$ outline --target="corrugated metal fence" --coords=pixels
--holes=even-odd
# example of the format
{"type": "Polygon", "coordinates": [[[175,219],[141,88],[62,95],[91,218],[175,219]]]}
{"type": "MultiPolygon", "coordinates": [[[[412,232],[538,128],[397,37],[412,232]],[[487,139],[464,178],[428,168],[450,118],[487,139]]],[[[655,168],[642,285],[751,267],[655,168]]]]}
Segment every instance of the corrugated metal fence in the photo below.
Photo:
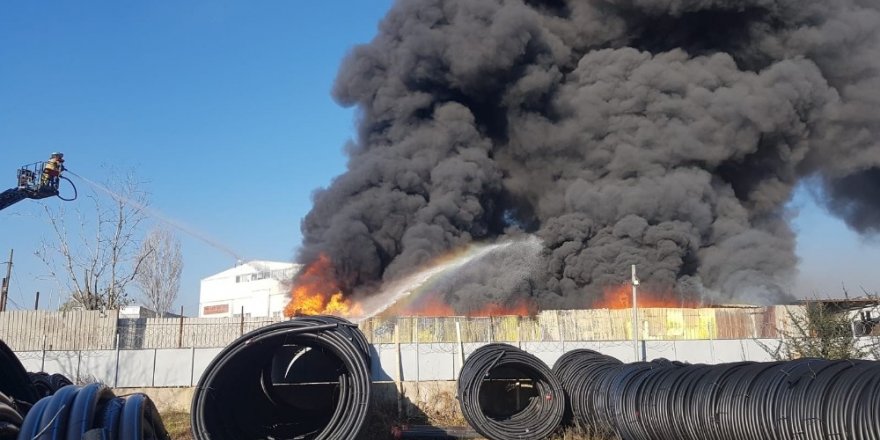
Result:
{"type": "MultiPolygon", "coordinates": [[[[16,351],[39,350],[73,350],[190,348],[195,347],[223,347],[244,333],[283,319],[261,318],[157,318],[119,319],[116,312],[79,311],[67,312],[25,311],[0,312],[0,337],[16,351]]],[[[533,317],[504,316],[487,318],[447,317],[428,318],[424,317],[370,318],[358,324],[371,343],[434,343],[507,341],[512,342],[616,341],[632,339],[632,318],[630,310],[546,310],[533,317]]],[[[640,337],[646,340],[680,340],[775,339],[783,336],[790,325],[789,314],[802,312],[799,306],[773,306],[752,308],[654,309],[639,309],[640,337]]]]}

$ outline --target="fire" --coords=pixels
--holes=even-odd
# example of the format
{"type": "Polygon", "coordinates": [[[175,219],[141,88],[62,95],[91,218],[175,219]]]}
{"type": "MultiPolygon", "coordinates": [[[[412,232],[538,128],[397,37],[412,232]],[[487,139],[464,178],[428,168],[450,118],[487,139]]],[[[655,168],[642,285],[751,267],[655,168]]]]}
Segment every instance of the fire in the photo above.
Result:
{"type": "MultiPolygon", "coordinates": [[[[638,307],[651,308],[694,308],[699,306],[698,302],[688,299],[681,298],[671,292],[656,292],[640,287],[637,293],[637,297],[638,307]]],[[[602,297],[593,303],[592,307],[596,309],[623,309],[632,307],[632,288],[629,283],[604,289],[602,297]]]]}
{"type": "Polygon", "coordinates": [[[291,295],[291,299],[284,309],[284,315],[288,317],[296,315],[309,315],[328,314],[340,316],[359,316],[362,312],[361,307],[344,296],[334,278],[332,265],[327,255],[321,255],[318,259],[308,265],[301,274],[296,277],[291,295]]]}
{"type": "Polygon", "coordinates": [[[525,300],[520,300],[508,305],[493,303],[487,304],[481,307],[464,312],[457,312],[452,306],[445,302],[437,295],[430,295],[425,299],[401,306],[392,308],[387,314],[402,316],[438,317],[455,316],[481,317],[513,315],[522,316],[529,316],[534,314],[534,308],[531,303],[525,300]]]}

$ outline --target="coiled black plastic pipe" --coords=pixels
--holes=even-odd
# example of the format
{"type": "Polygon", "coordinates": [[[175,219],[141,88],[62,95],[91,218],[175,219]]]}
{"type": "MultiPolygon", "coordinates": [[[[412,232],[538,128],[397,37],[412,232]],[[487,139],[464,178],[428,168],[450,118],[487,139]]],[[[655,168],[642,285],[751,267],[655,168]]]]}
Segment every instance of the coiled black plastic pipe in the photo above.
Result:
{"type": "Polygon", "coordinates": [[[45,372],[28,372],[27,374],[37,391],[40,398],[52,395],[58,390],[68,385],[73,385],[72,381],[62,374],[49,374],[45,372]]]}
{"type": "Polygon", "coordinates": [[[505,344],[490,344],[477,349],[468,357],[463,366],[458,381],[458,398],[463,415],[468,422],[477,432],[491,440],[524,439],[540,439],[550,435],[559,425],[565,412],[565,398],[562,387],[549,368],[540,359],[513,346],[505,344]],[[488,415],[482,397],[484,381],[492,379],[494,374],[502,371],[507,378],[526,379],[533,385],[535,393],[522,408],[512,414],[504,415],[488,415]]]}
{"type": "Polygon", "coordinates": [[[40,397],[36,389],[30,379],[27,372],[14,352],[0,339],[0,393],[4,393],[9,398],[15,400],[32,404],[36,403],[40,397]]]}
{"type": "Polygon", "coordinates": [[[662,360],[627,364],[589,350],[578,350],[564,354],[553,367],[566,392],[573,420],[579,424],[612,430],[622,440],[765,440],[806,440],[833,439],[880,440],[880,362],[859,360],[832,361],[819,359],[804,359],[782,362],[745,362],[711,365],[692,365],[662,360]]]}
{"type": "Polygon", "coordinates": [[[13,440],[17,438],[23,419],[18,409],[16,402],[5,394],[0,391],[0,440],[13,440]]]}
{"type": "Polygon", "coordinates": [[[201,440],[288,438],[348,440],[356,437],[362,428],[368,411],[371,387],[370,372],[370,349],[365,338],[355,325],[343,319],[329,316],[297,318],[263,327],[244,335],[229,345],[208,365],[195,390],[191,411],[192,427],[195,438],[201,440]]]}

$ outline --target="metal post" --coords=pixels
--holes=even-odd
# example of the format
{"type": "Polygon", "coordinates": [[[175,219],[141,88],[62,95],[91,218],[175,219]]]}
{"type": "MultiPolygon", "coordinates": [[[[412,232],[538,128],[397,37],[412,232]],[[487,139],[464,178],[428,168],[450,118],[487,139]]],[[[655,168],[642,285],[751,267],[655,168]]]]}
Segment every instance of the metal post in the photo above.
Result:
{"type": "Polygon", "coordinates": [[[37,291],[35,297],[34,310],[38,310],[39,306],[40,293],[41,292],[37,291]]]}
{"type": "Polygon", "coordinates": [[[191,349],[191,361],[190,365],[191,369],[191,375],[190,386],[195,386],[195,350],[194,343],[191,349]]]}
{"type": "Polygon", "coordinates": [[[120,343],[120,336],[118,332],[116,334],[115,355],[115,359],[114,384],[114,388],[118,387],[119,365],[119,361],[120,353],[119,351],[120,347],[119,341],[120,343]]]}
{"type": "Polygon", "coordinates": [[[77,359],[76,374],[75,379],[77,382],[80,381],[81,377],[80,371],[81,367],[82,353],[82,349],[80,348],[81,349],[77,351],[77,359]]]}
{"type": "Polygon", "coordinates": [[[398,396],[397,395],[398,413],[399,417],[403,415],[403,394],[402,371],[401,348],[400,344],[399,325],[396,320],[394,328],[394,338],[396,349],[395,351],[396,355],[396,375],[395,379],[397,388],[398,396]]]}
{"type": "MultiPolygon", "coordinates": [[[[419,405],[420,401],[420,353],[419,330],[419,318],[414,317],[412,318],[413,334],[413,339],[415,350],[415,403],[419,405]]],[[[409,410],[408,406],[407,410],[409,410]]]]}
{"type": "MultiPolygon", "coordinates": [[[[460,320],[456,319],[455,323],[457,340],[459,348],[460,362],[460,366],[464,366],[463,365],[465,361],[465,357],[462,338],[461,331],[460,320]]],[[[453,378],[457,375],[453,374],[453,378]]]]}
{"type": "Polygon", "coordinates": [[[492,316],[489,316],[488,326],[487,333],[487,338],[489,343],[493,343],[493,320],[492,316]]]}
{"type": "Polygon", "coordinates": [[[517,347],[522,350],[522,318],[521,316],[517,316],[517,347]]]}
{"type": "Polygon", "coordinates": [[[156,373],[157,353],[158,349],[154,348],[152,369],[151,380],[151,385],[152,387],[156,387],[155,378],[156,373]]]}
{"type": "Polygon", "coordinates": [[[632,294],[632,331],[634,355],[634,360],[637,361],[641,360],[639,345],[639,328],[638,317],[637,294],[637,288],[639,284],[639,281],[636,275],[636,265],[631,265],[631,272],[632,294]]]}
{"type": "Polygon", "coordinates": [[[45,335],[43,337],[41,355],[41,364],[40,371],[43,372],[45,371],[46,345],[46,342],[47,338],[45,335]]]}
{"type": "Polygon", "coordinates": [[[9,286],[11,278],[11,272],[13,261],[13,249],[11,249],[9,259],[7,262],[7,270],[6,277],[2,281],[2,286],[0,286],[0,312],[5,311],[6,308],[9,286]]]}
{"type": "Polygon", "coordinates": [[[178,348],[182,348],[184,324],[183,307],[182,305],[180,309],[179,327],[178,348]]]}
{"type": "Polygon", "coordinates": [[[243,335],[244,329],[244,308],[245,307],[241,306],[240,323],[240,336],[243,335]]]}
{"type": "MultiPolygon", "coordinates": [[[[412,318],[413,336],[413,342],[415,347],[416,355],[416,361],[415,366],[416,370],[415,375],[417,386],[420,381],[420,377],[419,364],[420,358],[419,323],[419,318],[414,317],[412,318]]],[[[418,396],[418,388],[417,390],[417,398],[418,396]]]]}
{"type": "Polygon", "coordinates": [[[709,339],[710,357],[712,365],[716,362],[715,352],[714,345],[714,338],[712,332],[711,325],[710,321],[706,323],[707,329],[707,335],[709,339]]]}

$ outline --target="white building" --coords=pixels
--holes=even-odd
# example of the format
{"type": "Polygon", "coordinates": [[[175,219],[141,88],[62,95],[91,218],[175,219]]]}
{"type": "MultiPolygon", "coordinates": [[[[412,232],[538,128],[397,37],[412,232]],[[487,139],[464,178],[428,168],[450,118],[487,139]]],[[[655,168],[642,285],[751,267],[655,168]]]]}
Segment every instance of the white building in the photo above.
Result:
{"type": "Polygon", "coordinates": [[[243,313],[245,317],[280,317],[290,297],[290,282],[302,265],[283,262],[255,260],[240,264],[232,268],[201,280],[200,291],[199,317],[228,317],[239,316],[243,313]]]}

